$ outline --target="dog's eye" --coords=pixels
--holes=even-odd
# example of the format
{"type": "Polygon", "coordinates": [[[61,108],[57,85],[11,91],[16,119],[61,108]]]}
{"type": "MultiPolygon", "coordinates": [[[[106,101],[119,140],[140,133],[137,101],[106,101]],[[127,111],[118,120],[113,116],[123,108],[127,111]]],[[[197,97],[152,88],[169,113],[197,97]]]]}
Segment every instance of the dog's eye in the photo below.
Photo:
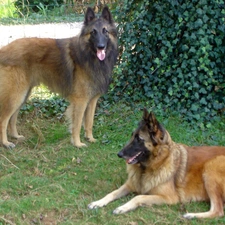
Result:
{"type": "Polygon", "coordinates": [[[139,140],[142,141],[144,141],[144,138],[139,136],[139,140]]]}
{"type": "Polygon", "coordinates": [[[94,28],[91,32],[92,35],[95,35],[97,32],[94,28]]]}
{"type": "Polygon", "coordinates": [[[103,28],[102,32],[105,34],[109,33],[108,32],[106,28],[103,28]]]}
{"type": "Polygon", "coordinates": [[[143,138],[138,135],[135,136],[138,141],[144,141],[144,138],[143,138]]]}

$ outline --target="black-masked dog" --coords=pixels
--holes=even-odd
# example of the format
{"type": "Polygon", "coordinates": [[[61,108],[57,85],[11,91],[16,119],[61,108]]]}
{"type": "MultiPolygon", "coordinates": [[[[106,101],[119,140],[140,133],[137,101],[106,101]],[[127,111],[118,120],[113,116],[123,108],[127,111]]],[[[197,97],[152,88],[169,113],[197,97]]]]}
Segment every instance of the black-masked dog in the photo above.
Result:
{"type": "Polygon", "coordinates": [[[127,163],[128,180],[119,188],[98,201],[90,203],[88,208],[92,209],[105,206],[110,202],[133,192],[137,193],[138,195],[125,204],[114,210],[115,214],[125,213],[140,206],[151,206],[154,204],[170,204],[183,203],[193,201],[210,201],[211,206],[209,212],[188,213],[183,216],[188,219],[195,218],[208,218],[219,217],[224,215],[223,205],[225,197],[225,147],[211,146],[190,147],[180,144],[175,143],[171,138],[167,130],[158,122],[153,113],[148,113],[145,109],[143,118],[138,127],[133,133],[130,142],[118,154],[118,156],[125,159],[127,163]]]}
{"type": "Polygon", "coordinates": [[[107,6],[103,8],[101,16],[97,17],[91,8],[87,9],[83,26],[79,35],[71,38],[61,39],[39,38],[23,38],[14,41],[0,50],[0,142],[6,147],[10,148],[15,147],[14,143],[8,141],[7,135],[7,131],[10,136],[17,139],[24,139],[23,135],[19,135],[16,127],[17,117],[19,111],[22,105],[28,98],[33,87],[42,83],[48,87],[52,92],[56,92],[70,101],[70,105],[66,113],[71,123],[70,129],[71,133],[71,143],[79,148],[86,145],[80,141],[80,132],[83,121],[86,138],[91,142],[95,142],[92,131],[94,116],[97,101],[100,96],[106,92],[111,81],[111,74],[116,61],[118,52],[117,47],[117,31],[111,14],[107,6]]]}

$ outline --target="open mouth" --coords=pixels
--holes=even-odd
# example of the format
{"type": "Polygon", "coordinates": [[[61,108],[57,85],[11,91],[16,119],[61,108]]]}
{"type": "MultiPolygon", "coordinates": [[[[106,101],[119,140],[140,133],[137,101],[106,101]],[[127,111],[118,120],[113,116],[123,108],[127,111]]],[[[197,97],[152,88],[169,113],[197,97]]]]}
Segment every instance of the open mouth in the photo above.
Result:
{"type": "Polygon", "coordinates": [[[97,48],[97,56],[100,61],[103,61],[105,59],[106,53],[105,49],[101,49],[97,48]]]}
{"type": "Polygon", "coordinates": [[[143,153],[141,152],[138,153],[134,156],[126,160],[126,163],[129,164],[134,164],[138,162],[138,159],[137,158],[143,153]]]}

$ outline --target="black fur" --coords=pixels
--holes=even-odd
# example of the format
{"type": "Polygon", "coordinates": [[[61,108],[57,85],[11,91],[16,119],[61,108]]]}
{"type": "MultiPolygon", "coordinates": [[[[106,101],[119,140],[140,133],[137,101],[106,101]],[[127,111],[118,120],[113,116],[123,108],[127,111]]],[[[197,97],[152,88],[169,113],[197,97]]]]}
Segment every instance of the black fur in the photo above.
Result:
{"type": "Polygon", "coordinates": [[[95,16],[94,11],[89,7],[85,15],[85,20],[79,36],[74,38],[61,39],[57,39],[56,43],[61,53],[61,60],[58,61],[63,62],[58,66],[58,70],[60,74],[64,74],[61,86],[62,88],[61,92],[62,96],[67,97],[71,92],[73,88],[73,81],[76,77],[76,65],[83,67],[93,80],[96,87],[95,94],[103,94],[107,92],[109,85],[111,81],[111,77],[112,71],[117,59],[118,54],[117,43],[117,31],[115,26],[111,15],[107,7],[105,7],[102,12],[102,15],[98,18],[95,16]],[[102,48],[103,45],[106,50],[106,57],[104,61],[100,61],[96,56],[97,48],[102,48]],[[68,57],[68,53],[64,51],[69,50],[70,59],[68,57]],[[72,59],[72,66],[68,66],[68,65],[72,59]],[[109,27],[107,31],[105,31],[105,26],[109,27]],[[113,38],[113,40],[109,37],[109,33],[113,38]],[[68,45],[69,40],[69,48],[65,47],[68,45]]]}

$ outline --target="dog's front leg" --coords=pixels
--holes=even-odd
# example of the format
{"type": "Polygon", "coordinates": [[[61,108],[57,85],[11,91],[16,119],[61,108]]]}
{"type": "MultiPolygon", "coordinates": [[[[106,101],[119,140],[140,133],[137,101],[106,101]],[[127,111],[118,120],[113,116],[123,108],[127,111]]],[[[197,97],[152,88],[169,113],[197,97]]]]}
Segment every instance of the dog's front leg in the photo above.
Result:
{"type": "Polygon", "coordinates": [[[86,109],[88,101],[88,99],[84,98],[74,97],[69,99],[70,103],[69,107],[67,109],[66,114],[70,121],[71,140],[71,142],[74,146],[78,147],[82,147],[87,145],[86,144],[81,142],[80,139],[80,134],[84,113],[86,109]]]}
{"type": "Polygon", "coordinates": [[[123,185],[118,189],[110,193],[103,198],[97,201],[90,203],[88,206],[89,209],[93,209],[105,206],[109,203],[124,196],[125,196],[130,193],[130,191],[127,185],[125,184],[123,185]]]}
{"type": "Polygon", "coordinates": [[[91,99],[87,106],[84,117],[84,122],[85,136],[89,142],[94,142],[97,140],[93,137],[92,128],[93,128],[94,116],[97,102],[100,96],[101,95],[98,95],[91,99]]]}
{"type": "Polygon", "coordinates": [[[117,208],[112,212],[115,214],[120,214],[128,212],[135,209],[140,206],[151,206],[154,204],[159,204],[157,205],[164,204],[169,204],[173,203],[165,196],[157,195],[138,195],[125,204],[117,208]]]}

